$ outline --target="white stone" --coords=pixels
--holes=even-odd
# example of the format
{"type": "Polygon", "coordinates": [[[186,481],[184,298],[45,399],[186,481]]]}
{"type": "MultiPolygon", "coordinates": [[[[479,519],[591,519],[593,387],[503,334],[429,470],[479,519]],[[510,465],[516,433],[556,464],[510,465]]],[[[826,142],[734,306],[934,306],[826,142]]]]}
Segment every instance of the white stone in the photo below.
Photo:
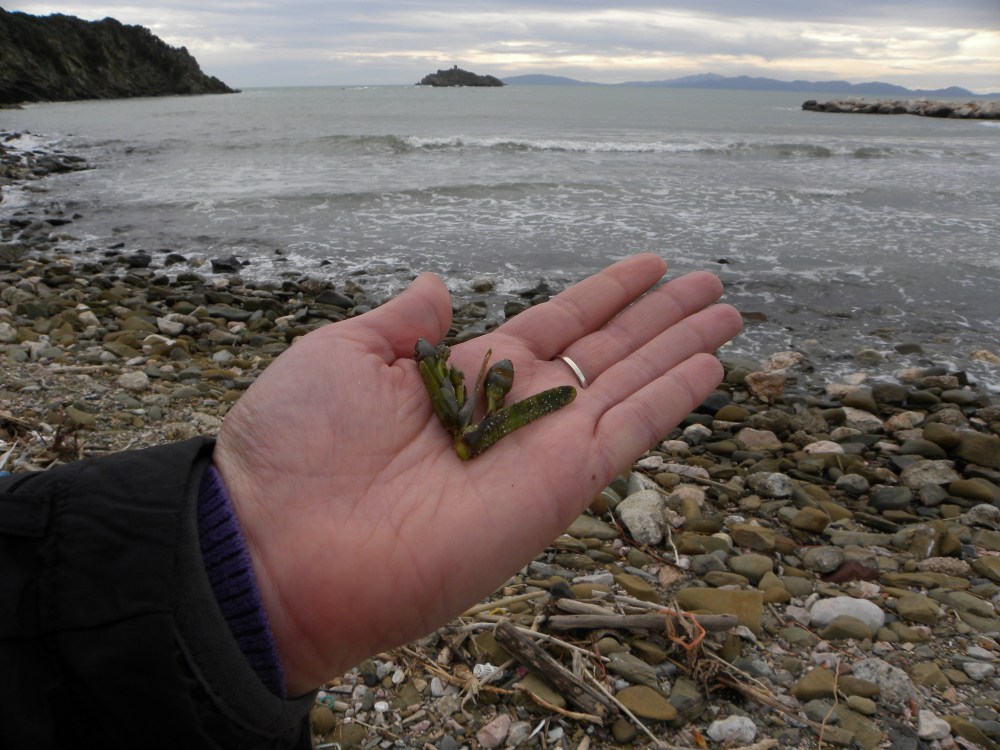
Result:
{"type": "Polygon", "coordinates": [[[857,599],[847,596],[822,599],[816,602],[810,610],[810,625],[815,628],[821,628],[825,626],[838,616],[843,615],[854,617],[869,626],[875,632],[885,624],[885,612],[875,603],[862,599],[857,599]]]}
{"type": "Polygon", "coordinates": [[[764,372],[773,372],[786,369],[802,362],[804,355],[796,351],[785,351],[776,353],[769,357],[762,368],[764,372]]]}
{"type": "Polygon", "coordinates": [[[660,447],[663,452],[678,455],[687,455],[690,451],[690,445],[686,442],[682,440],[669,440],[663,442],[660,447]]]}
{"type": "Polygon", "coordinates": [[[667,498],[667,504],[674,503],[678,504],[686,500],[696,503],[699,508],[704,507],[706,500],[706,493],[702,488],[691,485],[682,484],[676,487],[667,498]]]}
{"type": "Polygon", "coordinates": [[[708,736],[716,742],[724,743],[728,746],[733,745],[746,745],[754,742],[757,732],[757,727],[750,718],[739,716],[730,716],[724,719],[713,721],[707,729],[708,736]]]}
{"type": "Polygon", "coordinates": [[[965,513],[963,518],[966,524],[988,527],[992,529],[996,529],[1000,528],[1000,508],[989,504],[980,504],[975,506],[965,513]]]}
{"type": "Polygon", "coordinates": [[[876,657],[872,657],[861,661],[854,664],[853,673],[856,677],[878,684],[880,688],[880,696],[884,701],[904,707],[911,700],[919,700],[920,692],[903,670],[888,663],[876,657]]]}
{"type": "Polygon", "coordinates": [[[681,434],[693,445],[698,445],[702,443],[706,440],[711,437],[712,433],[711,429],[703,425],[697,424],[687,426],[681,434]]]}
{"type": "Polygon", "coordinates": [[[78,313],[78,321],[82,327],[97,327],[101,324],[95,313],[89,309],[84,309],[78,313]]]}
{"type": "Polygon", "coordinates": [[[955,471],[953,462],[946,460],[922,460],[909,465],[900,473],[900,479],[904,484],[912,489],[919,489],[927,485],[945,485],[958,480],[962,477],[955,471]]]}
{"type": "Polygon", "coordinates": [[[668,463],[663,466],[663,471],[676,473],[682,476],[705,479],[711,478],[707,470],[698,466],[690,466],[683,464],[668,463]]]}
{"type": "Polygon", "coordinates": [[[973,645],[967,646],[966,653],[971,657],[983,661],[995,661],[996,659],[995,653],[979,646],[973,645]]]}
{"type": "Polygon", "coordinates": [[[777,451],[781,449],[782,443],[773,431],[767,430],[763,430],[747,427],[739,431],[735,437],[736,441],[748,450],[777,451]]]}
{"type": "Polygon", "coordinates": [[[818,441],[804,446],[803,451],[808,454],[817,454],[830,453],[843,454],[845,451],[842,445],[832,441],[818,441]]]}
{"type": "Polygon", "coordinates": [[[147,390],[151,384],[148,377],[143,371],[130,371],[121,374],[116,381],[117,385],[126,390],[134,392],[141,392],[147,390]]]}
{"type": "Polygon", "coordinates": [[[636,467],[644,470],[657,471],[661,469],[664,463],[664,459],[660,456],[648,456],[641,459],[636,462],[636,467]]]}
{"type": "Polygon", "coordinates": [[[993,664],[981,662],[966,662],[962,664],[962,668],[969,677],[976,681],[981,681],[987,679],[995,673],[996,669],[993,664]]]}
{"type": "Polygon", "coordinates": [[[951,728],[947,721],[940,718],[930,710],[925,709],[921,709],[918,714],[918,725],[917,729],[918,735],[921,739],[930,741],[943,739],[947,737],[951,734],[951,728]]]}
{"type": "Polygon", "coordinates": [[[885,422],[885,427],[888,432],[895,432],[915,428],[923,422],[926,416],[923,413],[914,411],[905,411],[892,416],[885,422]]]}
{"type": "Polygon", "coordinates": [[[657,545],[663,540],[663,529],[665,500],[661,494],[654,490],[641,490],[626,497],[617,507],[615,511],[621,521],[628,529],[631,536],[640,544],[657,545]]]}
{"type": "Polygon", "coordinates": [[[183,333],[185,327],[184,324],[178,321],[169,319],[165,317],[161,317],[156,320],[157,327],[160,332],[168,336],[175,337],[183,333]]]}
{"type": "Polygon", "coordinates": [[[866,411],[852,407],[842,407],[846,417],[846,424],[867,434],[872,434],[882,431],[883,427],[883,421],[878,417],[866,411]]]}
{"type": "Polygon", "coordinates": [[[759,472],[749,475],[749,485],[752,490],[762,495],[773,498],[779,498],[790,497],[793,492],[793,482],[787,475],[777,472],[759,472]]]}
{"type": "Polygon", "coordinates": [[[785,617],[789,620],[805,626],[810,625],[810,615],[808,610],[803,607],[792,605],[787,605],[785,609],[785,617]]]}

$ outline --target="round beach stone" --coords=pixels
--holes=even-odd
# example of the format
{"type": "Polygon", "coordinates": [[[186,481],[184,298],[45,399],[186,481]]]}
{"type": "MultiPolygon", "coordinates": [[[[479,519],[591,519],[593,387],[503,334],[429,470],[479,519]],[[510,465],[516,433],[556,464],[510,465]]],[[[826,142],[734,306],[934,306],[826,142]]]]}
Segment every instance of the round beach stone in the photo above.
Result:
{"type": "Polygon", "coordinates": [[[542,700],[547,702],[560,708],[565,708],[567,704],[566,698],[541,679],[532,673],[528,673],[518,682],[521,688],[530,692],[542,700]]]}
{"type": "MultiPolygon", "coordinates": [[[[704,579],[708,582],[707,575],[714,574],[720,573],[726,575],[733,575],[725,572],[726,568],[725,563],[719,555],[712,553],[705,553],[691,556],[691,572],[700,578],[704,579]]],[[[729,585],[725,583],[722,584],[712,583],[709,585],[729,585]]]]}
{"type": "Polygon", "coordinates": [[[846,700],[848,707],[866,716],[874,716],[877,712],[877,704],[871,699],[856,695],[849,695],[846,700]]]}
{"type": "Polygon", "coordinates": [[[995,582],[1000,582],[1000,557],[992,556],[988,557],[982,557],[975,560],[971,563],[971,567],[980,575],[990,579],[995,582]]]}
{"type": "Polygon", "coordinates": [[[723,743],[727,746],[742,746],[754,742],[757,734],[757,728],[752,719],[742,716],[730,716],[723,719],[719,719],[712,722],[706,732],[711,739],[719,743],[723,743]]]}
{"type": "Polygon", "coordinates": [[[979,478],[961,479],[951,483],[948,487],[948,491],[951,495],[968,499],[980,503],[991,504],[1000,501],[1000,487],[985,479],[979,478]]]}
{"type": "Polygon", "coordinates": [[[622,704],[638,717],[652,720],[669,721],[677,717],[677,710],[666,697],[656,690],[644,685],[635,685],[618,692],[615,696],[622,704]]]}
{"type": "Polygon", "coordinates": [[[832,547],[821,546],[807,548],[802,557],[802,564],[808,570],[822,574],[830,573],[838,569],[843,563],[845,559],[845,552],[839,547],[832,547]]]}
{"type": "Polygon", "coordinates": [[[771,572],[773,568],[773,562],[771,558],[767,556],[755,554],[746,554],[735,556],[729,560],[729,567],[733,572],[746,577],[753,584],[757,584],[765,574],[771,572]]]}
{"type": "Polygon", "coordinates": [[[931,441],[923,439],[907,439],[899,447],[900,454],[905,455],[916,455],[928,459],[938,460],[947,458],[947,454],[945,450],[935,443],[931,441]]]}
{"type": "Polygon", "coordinates": [[[476,734],[476,738],[479,743],[480,747],[490,750],[500,747],[503,743],[507,736],[513,721],[509,713],[504,712],[499,714],[496,718],[483,726],[476,734]]]}
{"type": "Polygon", "coordinates": [[[615,511],[622,522],[628,529],[630,534],[638,543],[653,546],[660,544],[663,539],[663,516],[665,505],[664,499],[658,491],[652,490],[641,490],[630,495],[619,503],[615,511]]]}
{"type": "Polygon", "coordinates": [[[612,540],[618,538],[618,531],[612,526],[589,514],[583,514],[576,519],[566,532],[570,536],[580,539],[591,538],[602,540],[612,540]]]}
{"type": "Polygon", "coordinates": [[[760,551],[770,551],[774,549],[776,541],[776,534],[775,530],[754,524],[740,523],[733,525],[730,530],[734,545],[760,551]]]}
{"type": "Polygon", "coordinates": [[[758,451],[779,451],[783,445],[781,441],[771,430],[763,430],[746,427],[738,432],[735,437],[737,441],[745,450],[758,451]]]}
{"type": "Polygon", "coordinates": [[[1000,438],[995,435],[989,435],[979,432],[963,432],[959,434],[958,445],[955,449],[955,455],[964,461],[993,469],[1000,469],[1000,438]]]}
{"type": "Polygon", "coordinates": [[[941,617],[940,607],[935,601],[924,595],[913,593],[899,598],[896,603],[896,612],[904,619],[927,625],[935,625],[941,617]]]}
{"type": "Polygon", "coordinates": [[[793,484],[791,478],[784,474],[776,472],[759,472],[750,475],[749,482],[751,489],[766,497],[777,498],[791,497],[793,490],[793,484]]]}
{"type": "Polygon", "coordinates": [[[883,421],[872,413],[866,410],[848,407],[843,407],[847,426],[856,429],[865,434],[872,434],[881,432],[883,429],[883,421]]]}
{"type": "Polygon", "coordinates": [[[926,709],[921,709],[918,714],[918,721],[917,732],[919,737],[923,740],[928,741],[941,740],[950,736],[951,732],[951,727],[949,723],[931,711],[926,709]]]}
{"type": "Polygon", "coordinates": [[[852,639],[857,640],[872,640],[875,631],[869,625],[857,618],[849,615],[838,615],[819,631],[819,635],[825,640],[831,641],[852,639]]]}
{"type": "Polygon", "coordinates": [[[977,526],[981,526],[992,529],[996,529],[1000,528],[1000,508],[989,504],[980,504],[971,508],[965,513],[964,518],[965,522],[971,525],[977,526]]]}
{"type": "Polygon", "coordinates": [[[970,661],[962,663],[962,669],[969,677],[978,682],[985,680],[992,676],[996,672],[996,667],[992,664],[984,662],[974,661],[970,661]]]}
{"type": "Polygon", "coordinates": [[[939,422],[929,422],[923,428],[923,439],[933,442],[946,450],[951,450],[958,446],[960,439],[959,433],[953,428],[939,422]]]}
{"type": "Polygon", "coordinates": [[[901,510],[907,508],[910,504],[913,498],[913,492],[909,487],[901,486],[882,486],[876,488],[871,494],[869,501],[869,505],[873,508],[881,512],[888,510],[901,510]]]}
{"type": "Polygon", "coordinates": [[[870,486],[868,480],[859,474],[849,473],[841,476],[836,480],[835,484],[836,488],[854,496],[859,496],[867,492],[870,486]]]}
{"type": "Polygon", "coordinates": [[[901,472],[900,479],[904,484],[912,489],[919,489],[927,485],[945,485],[962,478],[955,470],[951,461],[943,460],[920,460],[909,465],[901,472]]]}
{"type": "Polygon", "coordinates": [[[848,392],[844,396],[841,402],[843,406],[862,410],[872,414],[879,414],[878,407],[872,393],[863,389],[859,388],[848,392]]]}
{"type": "Polygon", "coordinates": [[[806,507],[798,511],[792,518],[790,522],[792,527],[794,528],[813,533],[821,533],[831,521],[826,512],[819,508],[811,507],[806,507]]]}
{"type": "Polygon", "coordinates": [[[857,619],[865,623],[874,633],[885,624],[885,612],[876,603],[863,599],[857,599],[847,596],[838,596],[817,601],[810,610],[810,625],[815,628],[821,628],[827,625],[840,615],[846,615],[857,619]]]}
{"type": "Polygon", "coordinates": [[[902,670],[878,658],[873,657],[856,663],[853,668],[853,676],[878,684],[880,688],[880,695],[885,701],[900,706],[905,706],[912,700],[919,698],[919,692],[906,673],[902,670]]]}
{"type": "Polygon", "coordinates": [[[819,667],[811,670],[796,682],[790,689],[791,694],[802,703],[818,699],[833,697],[836,692],[836,680],[832,671],[819,667]]]}
{"type": "Polygon", "coordinates": [[[716,420],[727,422],[732,422],[739,423],[744,421],[750,416],[750,412],[744,408],[736,404],[728,403],[720,408],[714,415],[716,420]]]}
{"type": "Polygon", "coordinates": [[[125,390],[133,392],[141,392],[147,390],[150,385],[149,377],[145,372],[139,371],[130,371],[121,374],[116,381],[117,385],[125,390]]]}
{"type": "Polygon", "coordinates": [[[711,571],[700,577],[704,582],[710,586],[720,588],[727,586],[735,586],[741,588],[748,586],[750,582],[746,577],[738,574],[726,571],[711,571]]]}

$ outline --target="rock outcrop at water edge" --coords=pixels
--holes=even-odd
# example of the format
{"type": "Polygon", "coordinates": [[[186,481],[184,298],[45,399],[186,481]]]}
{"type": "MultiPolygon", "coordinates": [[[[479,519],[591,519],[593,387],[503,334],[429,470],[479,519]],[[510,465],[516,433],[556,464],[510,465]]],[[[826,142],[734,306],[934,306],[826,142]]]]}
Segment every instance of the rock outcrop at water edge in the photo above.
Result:
{"type": "Polygon", "coordinates": [[[461,69],[456,65],[450,70],[439,70],[434,74],[429,74],[422,79],[418,85],[428,85],[436,87],[459,87],[463,86],[486,87],[500,87],[506,85],[499,79],[490,75],[480,75],[461,69]]]}
{"type": "Polygon", "coordinates": [[[41,17],[0,9],[0,104],[43,101],[56,101],[236,92],[219,79],[203,73],[194,57],[184,48],[172,48],[144,27],[125,25],[112,18],[91,22],[60,14],[41,17]]]}
{"type": "Polygon", "coordinates": [[[911,114],[928,117],[966,119],[1000,119],[1000,101],[972,101],[961,103],[925,100],[881,100],[870,102],[863,99],[837,99],[826,102],[818,102],[814,100],[808,100],[802,104],[802,110],[837,113],[886,114],[911,114]]]}

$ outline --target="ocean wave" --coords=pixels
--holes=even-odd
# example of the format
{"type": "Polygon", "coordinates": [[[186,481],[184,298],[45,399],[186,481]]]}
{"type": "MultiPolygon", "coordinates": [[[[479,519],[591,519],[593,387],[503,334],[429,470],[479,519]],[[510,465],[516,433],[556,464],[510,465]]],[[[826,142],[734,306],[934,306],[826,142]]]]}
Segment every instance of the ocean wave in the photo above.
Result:
{"type": "Polygon", "coordinates": [[[694,134],[685,134],[677,140],[565,138],[457,134],[435,135],[357,134],[334,133],[316,136],[303,141],[291,136],[263,143],[252,136],[252,131],[244,131],[244,138],[218,144],[222,151],[268,151],[318,154],[325,157],[336,154],[374,156],[422,153],[487,152],[498,154],[539,153],[560,154],[655,155],[738,160],[811,160],[844,159],[852,160],[909,159],[919,160],[949,158],[981,160],[990,156],[979,152],[960,152],[934,146],[912,145],[906,146],[840,142],[752,140],[711,141],[694,134]]]}
{"type": "Polygon", "coordinates": [[[964,157],[981,158],[982,154],[976,153],[964,154],[927,148],[808,142],[743,141],[713,142],[703,140],[677,141],[560,139],[454,135],[437,137],[409,136],[397,139],[385,136],[378,139],[390,139],[394,146],[415,150],[482,150],[524,152],[650,154],[684,154],[736,159],[828,159],[834,158],[867,159],[964,157]]]}

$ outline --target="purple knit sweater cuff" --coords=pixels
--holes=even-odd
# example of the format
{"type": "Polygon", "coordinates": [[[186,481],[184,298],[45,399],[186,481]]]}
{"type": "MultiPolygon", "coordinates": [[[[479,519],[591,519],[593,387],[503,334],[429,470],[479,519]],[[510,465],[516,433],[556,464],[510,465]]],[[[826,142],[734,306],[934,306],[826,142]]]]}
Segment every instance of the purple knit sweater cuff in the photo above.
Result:
{"type": "Polygon", "coordinates": [[[223,615],[232,633],[248,662],[265,685],[277,695],[284,697],[284,675],[253,571],[251,559],[222,478],[213,466],[208,468],[201,482],[198,506],[198,522],[201,550],[207,575],[223,615]]]}

